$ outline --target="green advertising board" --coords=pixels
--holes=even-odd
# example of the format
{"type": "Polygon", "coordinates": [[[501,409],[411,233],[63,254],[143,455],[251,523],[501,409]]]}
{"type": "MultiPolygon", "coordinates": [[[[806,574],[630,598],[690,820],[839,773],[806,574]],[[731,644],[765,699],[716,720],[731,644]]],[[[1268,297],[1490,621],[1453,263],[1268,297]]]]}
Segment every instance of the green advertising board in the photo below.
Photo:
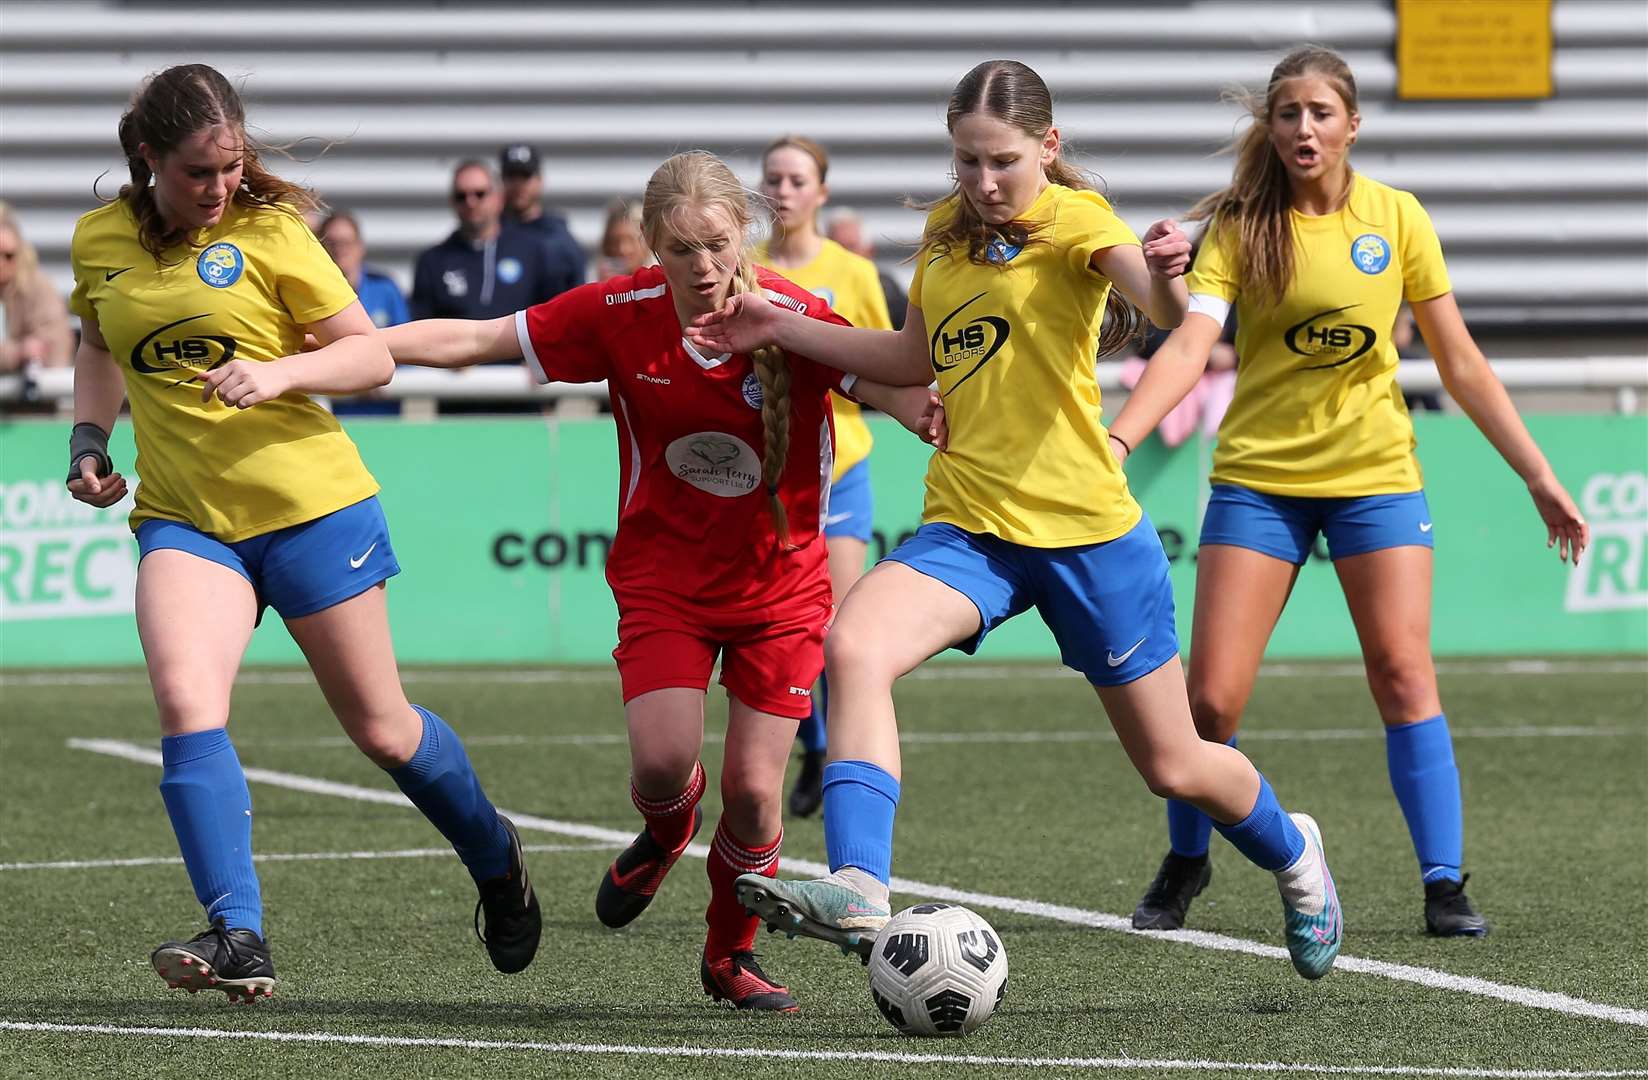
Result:
{"type": "MultiPolygon", "coordinates": [[[[617,447],[610,420],[450,420],[424,424],[367,418],[348,426],[378,480],[403,573],[390,584],[390,609],[399,656],[406,663],[604,662],[615,643],[616,613],[602,573],[618,505],[617,447]]],[[[1436,540],[1433,642],[1438,655],[1621,653],[1648,650],[1648,418],[1592,415],[1531,417],[1528,424],[1593,526],[1593,547],[1576,570],[1559,563],[1521,483],[1464,417],[1422,415],[1415,418],[1436,540]]],[[[0,425],[0,667],[141,664],[133,617],[136,553],[124,520],[128,506],[97,512],[71,500],[63,486],[67,424],[19,420],[0,425]]],[[[1193,443],[1172,450],[1151,439],[1128,462],[1129,482],[1159,531],[1170,559],[1182,641],[1189,641],[1195,553],[1208,447],[1193,443]]],[[[1318,556],[1305,567],[1269,650],[1272,658],[1354,657],[1359,647],[1330,563],[1318,556]]],[[[889,421],[877,418],[871,468],[876,500],[876,555],[918,526],[927,448],[889,421]]],[[[980,656],[999,659],[1056,659],[1058,650],[1032,613],[994,631],[980,656]]],[[[248,663],[300,664],[301,656],[276,619],[268,619],[253,639],[248,663]]],[[[129,427],[121,424],[112,447],[118,462],[132,461],[129,427]]]]}

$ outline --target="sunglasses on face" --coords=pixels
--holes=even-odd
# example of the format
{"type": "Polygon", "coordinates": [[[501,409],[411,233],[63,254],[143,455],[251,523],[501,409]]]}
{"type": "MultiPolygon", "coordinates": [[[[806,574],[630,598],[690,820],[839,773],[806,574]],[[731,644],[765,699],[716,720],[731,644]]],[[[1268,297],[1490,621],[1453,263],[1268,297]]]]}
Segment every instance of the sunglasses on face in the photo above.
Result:
{"type": "Polygon", "coordinates": [[[459,189],[452,192],[451,198],[454,203],[465,203],[482,201],[491,194],[491,188],[486,189],[459,189]]]}

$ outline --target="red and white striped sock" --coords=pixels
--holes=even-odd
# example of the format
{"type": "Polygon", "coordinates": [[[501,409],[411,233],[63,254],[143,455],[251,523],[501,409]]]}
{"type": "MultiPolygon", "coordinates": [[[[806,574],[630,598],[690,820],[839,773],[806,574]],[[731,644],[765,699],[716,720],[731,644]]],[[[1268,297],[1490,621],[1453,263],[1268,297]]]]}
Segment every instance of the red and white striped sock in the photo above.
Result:
{"type": "Polygon", "coordinates": [[[644,817],[653,839],[666,850],[673,851],[683,847],[691,837],[694,812],[705,790],[705,774],[701,762],[695,764],[691,778],[685,790],[674,796],[659,800],[650,800],[641,795],[632,784],[631,795],[634,804],[644,817]]]}
{"type": "Polygon", "coordinates": [[[705,955],[712,960],[752,949],[760,919],[747,914],[735,896],[734,882],[741,874],[754,873],[771,878],[777,875],[783,830],[764,845],[748,846],[733,834],[723,816],[718,825],[707,863],[707,872],[711,885],[711,899],[706,915],[708,927],[705,955]]]}

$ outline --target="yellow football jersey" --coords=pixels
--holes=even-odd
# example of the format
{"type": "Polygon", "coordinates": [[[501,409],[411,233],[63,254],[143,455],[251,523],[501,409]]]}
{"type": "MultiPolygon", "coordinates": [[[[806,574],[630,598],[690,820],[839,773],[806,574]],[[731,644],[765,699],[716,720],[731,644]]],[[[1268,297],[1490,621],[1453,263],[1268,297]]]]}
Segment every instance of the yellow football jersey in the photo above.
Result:
{"type": "MultiPolygon", "coordinates": [[[[910,294],[913,306],[922,310],[949,426],[949,451],[931,456],[923,521],[945,523],[1031,547],[1066,547],[1112,540],[1135,526],[1142,514],[1108,445],[1095,369],[1097,343],[1111,282],[1089,265],[1096,251],[1140,241],[1100,194],[1050,184],[1021,219],[1042,228],[1024,248],[997,246],[999,265],[970,263],[965,250],[919,252],[910,294]]],[[[953,212],[946,204],[934,211],[934,218],[953,212]]]]}
{"type": "Polygon", "coordinates": [[[1230,238],[1209,234],[1186,281],[1190,293],[1214,296],[1236,305],[1238,370],[1234,397],[1220,427],[1211,479],[1273,494],[1307,497],[1343,497],[1411,492],[1422,487],[1412,424],[1396,379],[1398,356],[1390,335],[1400,303],[1432,299],[1451,291],[1440,243],[1428,216],[1414,196],[1357,174],[1345,207],[1336,213],[1317,217],[1293,213],[1295,266],[1292,281],[1280,304],[1259,304],[1242,291],[1230,238]]]}
{"type": "MultiPolygon", "coordinates": [[[[856,327],[889,330],[892,326],[875,263],[825,238],[818,254],[808,263],[795,267],[775,268],[775,272],[819,296],[856,327]]],[[[832,394],[836,442],[833,480],[839,480],[846,471],[869,456],[872,446],[872,437],[857,403],[838,394],[832,394]]],[[[769,255],[764,245],[757,253],[757,261],[765,264],[769,255]]]]}
{"type": "Polygon", "coordinates": [[[300,351],[305,326],[339,313],[356,299],[344,277],[297,214],[278,208],[246,208],[231,202],[218,225],[196,235],[194,246],[173,248],[162,265],[139,244],[136,222],[125,203],[116,201],[81,217],[70,248],[75,284],[70,306],[81,317],[95,319],[124,378],[137,448],[138,483],[131,526],[153,518],[182,521],[229,543],[318,518],[373,495],[379,488],[333,415],[304,395],[292,394],[239,411],[214,399],[203,405],[201,374],[232,359],[268,361],[300,351]]]}

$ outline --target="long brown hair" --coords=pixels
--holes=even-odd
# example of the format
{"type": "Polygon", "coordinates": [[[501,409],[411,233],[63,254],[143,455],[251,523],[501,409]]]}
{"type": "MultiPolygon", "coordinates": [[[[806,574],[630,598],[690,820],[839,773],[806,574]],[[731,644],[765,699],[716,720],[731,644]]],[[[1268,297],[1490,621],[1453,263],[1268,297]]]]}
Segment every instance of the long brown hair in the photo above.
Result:
{"type": "Polygon", "coordinates": [[[166,250],[188,239],[188,228],[167,226],[153,191],[154,175],[139,148],[144,144],[158,157],[173,152],[188,138],[221,126],[242,141],[244,167],[239,187],[231,194],[234,201],[244,207],[281,206],[296,212],[315,210],[320,203],[309,189],[285,180],[268,171],[259,160],[260,146],[246,135],[244,106],[237,92],[223,75],[208,65],[190,64],[171,67],[151,77],[140,86],[119,122],[118,138],[130,172],[130,182],[122,186],[117,197],[128,204],[139,225],[139,243],[159,261],[166,250]]]}
{"type": "MultiPolygon", "coordinates": [[[[685,241],[689,232],[680,224],[691,211],[721,210],[743,238],[738,265],[731,281],[732,293],[761,293],[748,239],[753,217],[748,193],[730,169],[715,155],[702,151],[690,151],[668,158],[652,175],[645,188],[642,204],[642,230],[651,248],[658,251],[665,227],[685,241]]],[[[778,493],[790,446],[791,410],[791,367],[785,353],[775,346],[763,346],[749,353],[761,386],[763,432],[762,477],[778,542],[785,550],[792,550],[785,507],[778,493]]]]}
{"type": "MultiPolygon", "coordinates": [[[[1187,215],[1188,220],[1209,220],[1207,234],[1233,254],[1241,290],[1263,305],[1279,303],[1294,278],[1294,257],[1291,189],[1285,165],[1271,143],[1271,125],[1277,96],[1284,81],[1307,75],[1323,78],[1333,86],[1352,116],[1359,112],[1356,83],[1348,64],[1335,51],[1319,46],[1304,46],[1291,51],[1273,69],[1263,98],[1241,87],[1226,92],[1224,98],[1246,107],[1253,121],[1227,149],[1236,159],[1230,185],[1200,200],[1187,215]]],[[[1353,181],[1348,161],[1346,167],[1346,190],[1353,181]]]]}
{"type": "MultiPolygon", "coordinates": [[[[961,118],[978,113],[1003,121],[1039,142],[1053,126],[1052,95],[1042,78],[1028,66],[1013,60],[990,60],[973,67],[955,87],[946,106],[946,127],[952,134],[961,118]]],[[[954,212],[929,221],[920,244],[940,255],[965,246],[969,261],[981,265],[997,265],[990,255],[991,245],[998,240],[1013,248],[1044,242],[1040,235],[1046,226],[1013,221],[997,226],[985,222],[957,182],[944,198],[914,207],[925,210],[954,205],[954,212]]],[[[1105,319],[1098,343],[1099,354],[1112,352],[1140,336],[1144,326],[1144,314],[1113,287],[1106,300],[1105,319]]],[[[1100,190],[1092,176],[1067,160],[1062,143],[1058,154],[1043,168],[1047,181],[1077,190],[1100,190]]]]}
{"type": "MultiPolygon", "coordinates": [[[[791,148],[801,151],[814,161],[821,186],[826,182],[829,165],[829,156],[825,148],[815,140],[804,136],[788,134],[775,139],[763,151],[761,157],[763,172],[768,158],[777,150],[791,148]]],[[[814,225],[815,232],[822,232],[815,218],[814,225]]],[[[774,227],[776,232],[777,226],[775,218],[774,227]]]]}

